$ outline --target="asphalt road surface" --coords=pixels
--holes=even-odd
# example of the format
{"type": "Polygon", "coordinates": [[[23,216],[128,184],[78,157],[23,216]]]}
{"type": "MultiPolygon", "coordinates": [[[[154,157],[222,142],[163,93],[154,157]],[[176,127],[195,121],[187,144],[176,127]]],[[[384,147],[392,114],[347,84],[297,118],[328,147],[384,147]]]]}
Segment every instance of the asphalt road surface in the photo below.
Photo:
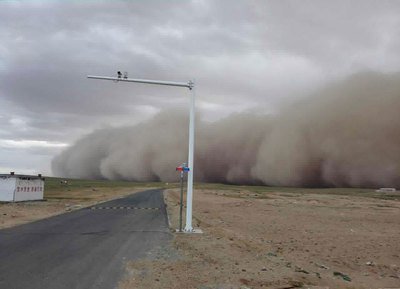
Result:
{"type": "Polygon", "coordinates": [[[88,289],[96,288],[107,289],[117,288],[118,282],[123,276],[126,261],[142,257],[152,249],[167,243],[171,238],[168,228],[166,212],[161,190],[149,190],[123,198],[99,204],[89,209],[83,209],[32,223],[7,229],[0,230],[0,288],[11,289],[88,289]]]}

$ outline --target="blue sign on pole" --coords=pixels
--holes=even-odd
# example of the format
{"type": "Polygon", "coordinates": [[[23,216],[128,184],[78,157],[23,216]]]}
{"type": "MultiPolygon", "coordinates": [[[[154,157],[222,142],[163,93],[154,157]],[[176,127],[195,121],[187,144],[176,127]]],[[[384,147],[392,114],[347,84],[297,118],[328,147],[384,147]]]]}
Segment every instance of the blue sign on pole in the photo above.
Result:
{"type": "Polygon", "coordinates": [[[181,166],[180,166],[176,168],[177,171],[181,171],[186,172],[190,171],[189,167],[181,166]]]}

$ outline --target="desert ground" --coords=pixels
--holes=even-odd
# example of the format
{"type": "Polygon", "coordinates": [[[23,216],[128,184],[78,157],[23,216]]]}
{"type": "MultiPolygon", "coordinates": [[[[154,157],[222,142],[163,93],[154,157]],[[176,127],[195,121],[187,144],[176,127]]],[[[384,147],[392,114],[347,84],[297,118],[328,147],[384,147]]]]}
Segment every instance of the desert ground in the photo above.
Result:
{"type": "MultiPolygon", "coordinates": [[[[223,288],[377,288],[400,288],[400,195],[378,195],[372,190],[336,189],[269,189],[265,193],[262,188],[250,191],[236,187],[225,186],[223,190],[204,187],[207,189],[196,189],[194,200],[194,224],[203,230],[204,234],[175,234],[174,242],[170,247],[161,248],[144,259],[127,264],[127,275],[120,285],[120,289],[141,288],[196,288],[200,289],[223,288]]],[[[179,190],[166,190],[165,195],[172,228],[178,228],[179,202],[179,190]]]]}
{"type": "Polygon", "coordinates": [[[120,283],[120,289],[143,288],[194,288],[198,289],[295,288],[400,288],[400,193],[377,193],[373,190],[361,189],[312,189],[234,186],[210,184],[197,184],[194,193],[194,226],[203,230],[203,234],[186,234],[174,233],[178,227],[179,205],[179,191],[176,184],[68,180],[68,184],[61,184],[60,179],[48,179],[45,194],[46,201],[0,204],[0,228],[9,227],[77,209],[153,187],[166,187],[164,195],[167,206],[170,226],[174,236],[171,243],[150,253],[145,259],[127,261],[125,275],[120,283]]]}
{"type": "Polygon", "coordinates": [[[39,201],[11,203],[0,203],[0,229],[31,222],[37,220],[74,210],[93,205],[98,203],[125,196],[129,194],[151,188],[157,188],[164,184],[158,183],[150,183],[118,182],[85,180],[50,178],[46,178],[44,197],[44,201],[39,201]]]}

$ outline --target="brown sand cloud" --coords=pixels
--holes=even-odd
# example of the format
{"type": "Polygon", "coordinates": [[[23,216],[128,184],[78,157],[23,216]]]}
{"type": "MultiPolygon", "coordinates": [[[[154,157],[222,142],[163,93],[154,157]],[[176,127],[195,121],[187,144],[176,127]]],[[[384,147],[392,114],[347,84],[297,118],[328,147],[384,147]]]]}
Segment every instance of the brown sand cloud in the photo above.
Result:
{"type": "MultiPolygon", "coordinates": [[[[276,115],[234,114],[213,124],[197,119],[195,177],[198,181],[234,183],[239,184],[262,184],[293,186],[348,186],[361,187],[400,186],[400,74],[361,73],[353,76],[346,80],[329,85],[314,95],[285,107],[276,115]]],[[[136,126],[98,130],[80,139],[53,160],[52,167],[55,175],[70,177],[117,179],[145,181],[159,180],[166,181],[177,181],[177,174],[173,168],[187,158],[187,116],[185,112],[163,111],[148,122],[136,126]]]]}

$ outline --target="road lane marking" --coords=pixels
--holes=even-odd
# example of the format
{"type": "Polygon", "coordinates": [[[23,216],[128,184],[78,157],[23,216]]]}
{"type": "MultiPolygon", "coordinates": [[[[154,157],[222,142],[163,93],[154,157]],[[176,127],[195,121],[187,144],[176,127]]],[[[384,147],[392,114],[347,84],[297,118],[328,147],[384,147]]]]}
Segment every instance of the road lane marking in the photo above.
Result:
{"type": "Polygon", "coordinates": [[[89,209],[94,210],[160,210],[160,208],[154,207],[141,207],[123,206],[91,206],[93,207],[89,207],[89,209]]]}

